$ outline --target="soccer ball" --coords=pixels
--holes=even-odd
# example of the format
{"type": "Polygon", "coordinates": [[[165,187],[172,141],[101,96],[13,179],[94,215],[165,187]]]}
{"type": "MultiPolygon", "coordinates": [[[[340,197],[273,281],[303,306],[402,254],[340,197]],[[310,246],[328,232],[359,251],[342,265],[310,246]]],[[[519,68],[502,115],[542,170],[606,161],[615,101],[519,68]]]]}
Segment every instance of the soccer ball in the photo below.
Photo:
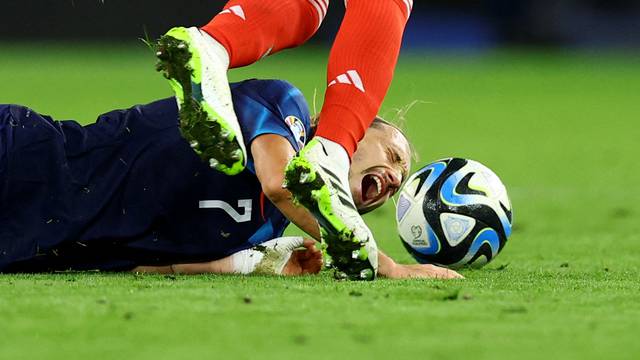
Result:
{"type": "Polygon", "coordinates": [[[513,219],[511,206],[505,187],[496,174],[485,166],[475,161],[459,158],[450,158],[437,161],[424,167],[412,175],[401,189],[396,208],[397,227],[403,244],[418,262],[435,264],[454,269],[466,266],[481,267],[496,257],[503,248],[511,232],[513,219]]]}

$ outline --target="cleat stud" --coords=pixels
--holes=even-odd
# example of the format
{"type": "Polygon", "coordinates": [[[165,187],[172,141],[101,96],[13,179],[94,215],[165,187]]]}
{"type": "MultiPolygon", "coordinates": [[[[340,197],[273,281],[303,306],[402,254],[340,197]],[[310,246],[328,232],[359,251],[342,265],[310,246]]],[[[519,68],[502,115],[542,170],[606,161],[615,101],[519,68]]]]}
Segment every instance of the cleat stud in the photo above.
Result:
{"type": "Polygon", "coordinates": [[[231,158],[235,161],[237,161],[241,159],[242,155],[242,151],[239,149],[237,150],[236,150],[232,153],[231,158]]]}
{"type": "Polygon", "coordinates": [[[219,162],[214,158],[210,158],[209,161],[209,166],[212,168],[216,168],[219,164],[219,162]]]}
{"type": "Polygon", "coordinates": [[[338,270],[336,269],[334,272],[334,278],[337,280],[344,280],[348,279],[348,277],[346,273],[338,270]]]}
{"type": "Polygon", "coordinates": [[[310,174],[308,173],[301,173],[300,176],[299,182],[302,184],[304,184],[308,182],[310,182],[310,174]]]}
{"type": "Polygon", "coordinates": [[[370,269],[363,269],[359,274],[359,278],[365,280],[372,280],[373,278],[373,271],[370,269]]]}
{"type": "Polygon", "coordinates": [[[178,44],[177,48],[180,49],[185,49],[187,47],[185,43],[184,42],[180,42],[182,43],[178,44]]]}
{"type": "Polygon", "coordinates": [[[352,250],[351,258],[354,259],[358,259],[360,256],[360,250],[354,250],[353,252],[352,250]]]}
{"type": "Polygon", "coordinates": [[[195,148],[199,146],[199,142],[196,140],[194,140],[190,142],[190,146],[191,148],[195,148]]]}
{"type": "Polygon", "coordinates": [[[229,139],[231,135],[231,132],[227,129],[222,129],[220,133],[220,136],[226,139],[229,139]]]}

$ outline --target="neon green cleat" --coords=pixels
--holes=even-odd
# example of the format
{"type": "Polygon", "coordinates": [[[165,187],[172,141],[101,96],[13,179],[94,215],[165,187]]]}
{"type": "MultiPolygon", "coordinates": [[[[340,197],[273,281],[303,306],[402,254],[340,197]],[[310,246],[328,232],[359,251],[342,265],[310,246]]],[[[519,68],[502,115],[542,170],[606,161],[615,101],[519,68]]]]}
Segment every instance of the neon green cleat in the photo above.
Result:
{"type": "Polygon", "coordinates": [[[155,50],[158,61],[156,67],[168,80],[175,93],[180,111],[180,129],[183,136],[199,156],[212,167],[228,175],[236,175],[245,169],[247,157],[243,137],[233,106],[227,77],[228,57],[225,50],[213,39],[196,28],[177,27],[170,30],[157,41],[155,50]]]}
{"type": "Polygon", "coordinates": [[[337,269],[335,278],[346,278],[352,280],[374,280],[377,273],[378,257],[377,246],[371,233],[358,212],[352,198],[348,180],[349,160],[346,153],[340,145],[325,139],[316,137],[305,146],[302,151],[289,162],[285,171],[285,186],[293,195],[294,201],[308,209],[320,224],[321,236],[331,260],[331,266],[337,269]]]}

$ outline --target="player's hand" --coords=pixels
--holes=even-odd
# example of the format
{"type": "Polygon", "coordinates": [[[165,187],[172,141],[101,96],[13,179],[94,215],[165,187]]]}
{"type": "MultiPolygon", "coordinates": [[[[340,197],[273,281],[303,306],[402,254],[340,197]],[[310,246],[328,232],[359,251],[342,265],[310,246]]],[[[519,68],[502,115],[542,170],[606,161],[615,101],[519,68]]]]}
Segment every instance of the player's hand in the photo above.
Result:
{"type": "Polygon", "coordinates": [[[288,276],[292,276],[318,273],[322,269],[323,263],[321,251],[315,246],[316,242],[310,239],[304,239],[302,246],[306,249],[296,250],[293,251],[289,260],[282,271],[282,275],[288,276]]]}
{"type": "Polygon", "coordinates": [[[395,279],[416,278],[450,279],[462,279],[465,277],[453,270],[429,264],[416,264],[410,265],[396,264],[394,269],[387,277],[395,279]]]}
{"type": "Polygon", "coordinates": [[[378,274],[383,277],[394,279],[422,278],[441,279],[450,279],[465,278],[455,271],[429,264],[418,264],[408,265],[398,264],[391,258],[379,250],[378,256],[379,262],[378,274]]]}

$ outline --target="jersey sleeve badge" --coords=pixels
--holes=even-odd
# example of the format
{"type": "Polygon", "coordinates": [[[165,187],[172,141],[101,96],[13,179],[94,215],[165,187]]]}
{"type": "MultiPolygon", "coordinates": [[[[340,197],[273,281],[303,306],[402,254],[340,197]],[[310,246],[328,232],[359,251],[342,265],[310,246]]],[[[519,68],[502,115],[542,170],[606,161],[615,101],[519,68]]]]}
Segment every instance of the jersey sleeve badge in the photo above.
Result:
{"type": "Polygon", "coordinates": [[[306,139],[307,140],[305,127],[301,120],[294,116],[287,116],[284,121],[291,130],[294,137],[300,149],[302,149],[306,143],[306,139]]]}

